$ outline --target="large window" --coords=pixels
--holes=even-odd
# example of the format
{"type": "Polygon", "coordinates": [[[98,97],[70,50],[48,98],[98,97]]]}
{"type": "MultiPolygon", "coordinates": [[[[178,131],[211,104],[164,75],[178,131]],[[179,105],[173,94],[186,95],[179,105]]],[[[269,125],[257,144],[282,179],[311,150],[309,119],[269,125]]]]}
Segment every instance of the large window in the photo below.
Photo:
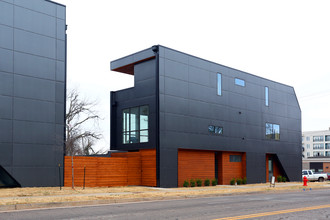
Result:
{"type": "Polygon", "coordinates": [[[330,143],[326,143],[325,145],[325,149],[330,149],[330,143]]]}
{"type": "Polygon", "coordinates": [[[313,144],[313,148],[314,150],[317,149],[324,149],[324,144],[322,143],[318,143],[320,144],[313,144]]]}
{"type": "Polygon", "coordinates": [[[265,87],[265,105],[268,106],[269,106],[269,88],[267,87],[265,87]]]}
{"type": "Polygon", "coordinates": [[[280,140],[280,125],[270,123],[266,123],[266,138],[269,139],[280,140]]]}
{"type": "Polygon", "coordinates": [[[326,135],[325,137],[325,141],[330,141],[330,135],[326,135]]]}
{"type": "Polygon", "coordinates": [[[313,154],[314,157],[319,157],[324,156],[324,152],[320,151],[314,151],[313,154]]]}
{"type": "Polygon", "coordinates": [[[245,81],[241,79],[237,78],[235,78],[235,84],[243,87],[245,86],[245,81]]]}
{"type": "Polygon", "coordinates": [[[217,94],[221,96],[222,94],[222,77],[221,73],[217,73],[217,94]]]}
{"type": "Polygon", "coordinates": [[[323,142],[324,138],[323,140],[323,136],[313,136],[313,142],[323,142]]]}
{"type": "Polygon", "coordinates": [[[149,141],[148,124],[149,110],[149,106],[139,106],[141,107],[136,107],[125,109],[123,111],[123,144],[138,143],[145,143],[149,141]]]}

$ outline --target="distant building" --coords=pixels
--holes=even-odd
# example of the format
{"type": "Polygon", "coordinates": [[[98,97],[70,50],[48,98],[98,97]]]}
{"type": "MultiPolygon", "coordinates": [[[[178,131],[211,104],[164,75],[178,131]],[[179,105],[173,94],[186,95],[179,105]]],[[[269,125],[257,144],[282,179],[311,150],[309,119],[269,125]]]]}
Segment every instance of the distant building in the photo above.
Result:
{"type": "Polygon", "coordinates": [[[319,157],[330,157],[330,127],[329,130],[319,131],[312,131],[302,132],[302,156],[303,158],[307,158],[314,157],[312,158],[319,157]]]}
{"type": "Polygon", "coordinates": [[[10,0],[4,1],[0,0],[0,187],[6,187],[16,185],[17,181],[21,186],[54,186],[59,185],[59,166],[63,168],[65,125],[66,57],[66,6],[51,1],[43,0],[10,0]]]}

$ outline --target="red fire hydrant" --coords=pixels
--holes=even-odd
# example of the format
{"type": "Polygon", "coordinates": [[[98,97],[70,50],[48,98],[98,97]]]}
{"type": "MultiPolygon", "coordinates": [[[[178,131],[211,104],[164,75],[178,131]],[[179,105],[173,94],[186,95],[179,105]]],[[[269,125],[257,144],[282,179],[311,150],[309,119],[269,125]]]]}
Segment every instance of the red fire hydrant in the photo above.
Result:
{"type": "Polygon", "coordinates": [[[308,180],[306,176],[304,176],[303,179],[303,186],[307,186],[307,184],[308,180]]]}

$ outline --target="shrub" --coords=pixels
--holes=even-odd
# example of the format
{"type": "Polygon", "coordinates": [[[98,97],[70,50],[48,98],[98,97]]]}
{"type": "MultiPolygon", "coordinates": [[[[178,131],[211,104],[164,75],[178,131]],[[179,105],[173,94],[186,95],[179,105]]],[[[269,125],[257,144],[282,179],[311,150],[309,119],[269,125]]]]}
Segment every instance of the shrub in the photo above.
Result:
{"type": "Polygon", "coordinates": [[[282,177],[282,182],[286,182],[287,178],[286,180],[286,177],[282,177]]]}
{"type": "Polygon", "coordinates": [[[196,184],[194,179],[191,179],[190,181],[190,185],[191,187],[195,187],[195,183],[196,184]]]}
{"type": "Polygon", "coordinates": [[[238,178],[236,179],[237,185],[241,185],[242,183],[242,179],[240,178],[238,178]]]}
{"type": "Polygon", "coordinates": [[[204,184],[204,186],[210,186],[210,180],[209,179],[205,179],[204,184]]]}
{"type": "Polygon", "coordinates": [[[189,183],[186,179],[183,184],[183,187],[188,187],[189,185],[189,183]]]}
{"type": "Polygon", "coordinates": [[[217,179],[216,178],[212,180],[212,186],[216,186],[217,184],[217,179]]]}
{"type": "Polygon", "coordinates": [[[278,182],[282,182],[283,180],[282,176],[278,175],[280,176],[277,176],[277,180],[278,182]]]}
{"type": "Polygon", "coordinates": [[[245,176],[242,181],[242,184],[247,184],[247,178],[245,176]]]}
{"type": "Polygon", "coordinates": [[[197,187],[201,187],[202,185],[202,180],[200,179],[196,179],[196,183],[197,187]]]}
{"type": "Polygon", "coordinates": [[[230,180],[230,185],[235,185],[235,178],[234,178],[230,180]]]}

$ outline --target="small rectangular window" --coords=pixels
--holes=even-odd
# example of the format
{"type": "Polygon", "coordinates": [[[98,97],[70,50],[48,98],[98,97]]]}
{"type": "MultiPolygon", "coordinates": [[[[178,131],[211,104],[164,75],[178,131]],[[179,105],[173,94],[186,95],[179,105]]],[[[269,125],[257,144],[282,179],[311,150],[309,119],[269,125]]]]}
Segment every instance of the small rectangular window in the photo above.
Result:
{"type": "Polygon", "coordinates": [[[222,77],[221,73],[217,73],[217,94],[221,96],[222,94],[222,77]]]}
{"type": "Polygon", "coordinates": [[[235,78],[235,84],[243,87],[245,86],[245,81],[241,79],[237,78],[235,78]]]}
{"type": "Polygon", "coordinates": [[[265,87],[265,105],[268,106],[269,106],[269,88],[267,87],[265,87]]]}
{"type": "Polygon", "coordinates": [[[223,133],[223,127],[219,126],[209,125],[208,128],[209,133],[220,135],[224,134],[223,133]]]}
{"type": "Polygon", "coordinates": [[[241,155],[230,155],[230,162],[241,162],[242,160],[242,159],[241,155]]]}
{"type": "Polygon", "coordinates": [[[280,125],[270,123],[266,123],[266,138],[269,139],[280,140],[280,125]]]}

